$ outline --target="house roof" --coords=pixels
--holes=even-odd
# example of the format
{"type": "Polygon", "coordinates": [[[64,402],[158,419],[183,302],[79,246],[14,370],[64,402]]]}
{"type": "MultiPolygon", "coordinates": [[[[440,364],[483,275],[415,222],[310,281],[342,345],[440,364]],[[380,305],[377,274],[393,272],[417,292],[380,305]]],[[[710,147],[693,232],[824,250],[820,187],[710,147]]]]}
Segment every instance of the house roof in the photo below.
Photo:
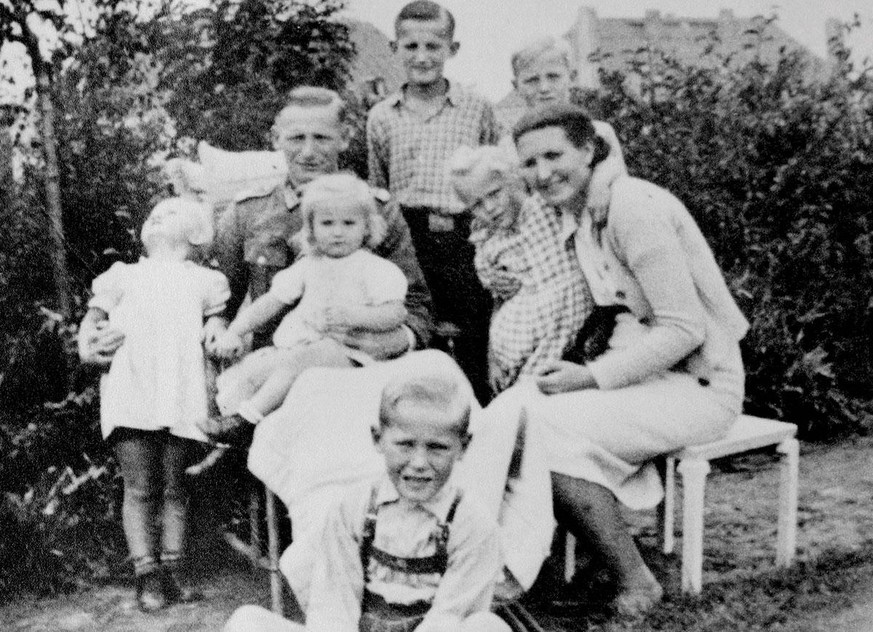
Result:
{"type": "MultiPolygon", "coordinates": [[[[776,23],[761,16],[749,17],[736,17],[731,10],[723,10],[714,18],[686,18],[651,10],[641,18],[599,18],[593,8],[582,6],[573,25],[565,35],[574,51],[580,85],[589,88],[598,88],[598,70],[629,72],[628,62],[646,49],[663,52],[688,65],[716,66],[723,63],[722,58],[730,56],[732,63],[741,64],[757,57],[766,63],[776,63],[782,51],[800,53],[807,63],[807,74],[811,79],[824,76],[828,71],[828,64],[780,29],[776,23]],[[704,54],[711,49],[713,55],[704,54]]],[[[524,108],[518,96],[513,90],[496,105],[498,116],[503,121],[514,121],[524,108]]]]}

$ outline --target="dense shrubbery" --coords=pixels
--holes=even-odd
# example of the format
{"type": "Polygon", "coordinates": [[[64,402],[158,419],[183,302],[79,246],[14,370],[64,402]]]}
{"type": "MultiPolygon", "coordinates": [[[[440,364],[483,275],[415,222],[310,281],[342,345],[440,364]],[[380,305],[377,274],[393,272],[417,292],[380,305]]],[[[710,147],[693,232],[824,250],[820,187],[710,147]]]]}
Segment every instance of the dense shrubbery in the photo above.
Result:
{"type": "Polygon", "coordinates": [[[304,82],[342,89],[353,50],[345,26],[328,20],[341,5],[341,1],[246,0],[215,3],[213,11],[200,11],[183,17],[171,1],[149,22],[139,21],[136,4],[100,3],[94,35],[66,53],[66,61],[57,64],[53,90],[60,161],[65,237],[75,305],[69,323],[41,306],[53,304],[53,290],[41,179],[45,170],[36,147],[26,151],[23,182],[0,181],[0,214],[5,234],[0,254],[0,307],[2,346],[0,353],[0,524],[5,535],[0,541],[0,593],[25,588],[58,588],[72,578],[104,574],[125,555],[116,503],[119,487],[113,461],[100,435],[94,373],[80,368],[74,350],[75,323],[82,317],[89,282],[116,260],[134,261],[139,254],[138,229],[156,197],[168,192],[159,168],[162,157],[193,151],[195,138],[228,149],[268,147],[270,126],[288,88],[304,82]]]}
{"type": "MultiPolygon", "coordinates": [[[[873,293],[873,96],[869,72],[852,73],[847,65],[821,84],[805,84],[800,60],[787,55],[773,68],[754,62],[741,67],[687,68],[665,58],[655,65],[647,54],[643,98],[629,91],[621,75],[605,76],[601,95],[583,95],[618,131],[631,172],[669,188],[689,206],[712,244],[753,327],[744,345],[749,372],[747,410],[798,421],[809,438],[868,429],[871,413],[871,297],[873,293]]],[[[108,10],[96,35],[77,50],[55,83],[65,223],[79,314],[88,282],[113,261],[137,256],[136,228],[163,185],[151,156],[191,150],[191,139],[203,139],[228,149],[263,148],[283,90],[305,80],[341,89],[351,48],[343,27],[320,28],[339,3],[327,0],[304,9],[293,27],[280,21],[282,2],[219,3],[220,18],[206,12],[181,23],[169,12],[144,25],[123,9],[108,10]],[[328,40],[343,44],[326,50],[328,40]]],[[[27,164],[25,180],[4,191],[0,219],[6,229],[0,257],[0,317],[3,323],[0,375],[0,522],[6,535],[0,542],[0,592],[21,586],[20,577],[44,577],[46,586],[59,586],[52,578],[105,572],[107,561],[123,552],[115,506],[118,487],[111,460],[99,433],[93,375],[77,369],[71,343],[74,328],[38,308],[53,291],[39,185],[40,163],[36,159],[27,164]]],[[[363,169],[363,111],[355,110],[358,135],[348,161],[355,169],[363,169]]]]}
{"type": "Polygon", "coordinates": [[[819,83],[804,81],[804,64],[799,56],[786,54],[772,67],[756,61],[735,68],[727,59],[713,68],[685,67],[664,56],[657,63],[646,50],[636,71],[645,63],[642,98],[628,91],[623,75],[604,76],[605,88],[600,96],[580,95],[618,130],[630,172],[664,186],[685,202],[709,239],[752,328],[743,345],[748,374],[746,408],[750,412],[797,422],[806,437],[820,439],[869,429],[873,420],[870,391],[873,380],[873,159],[873,69],[854,70],[847,61],[847,51],[841,49],[843,64],[819,83]]]}

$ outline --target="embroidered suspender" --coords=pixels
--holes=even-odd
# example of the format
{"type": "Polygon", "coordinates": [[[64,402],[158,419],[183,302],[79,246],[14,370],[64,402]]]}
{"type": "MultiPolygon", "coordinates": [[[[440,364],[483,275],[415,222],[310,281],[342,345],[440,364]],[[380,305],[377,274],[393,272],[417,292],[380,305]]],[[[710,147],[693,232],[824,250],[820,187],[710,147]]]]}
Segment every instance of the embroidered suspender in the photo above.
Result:
{"type": "Polygon", "coordinates": [[[414,574],[424,574],[433,573],[444,574],[448,565],[448,544],[451,524],[462,496],[460,490],[456,495],[446,516],[445,522],[439,522],[437,526],[436,539],[436,552],[430,556],[409,558],[392,555],[374,546],[375,533],[378,509],[376,502],[377,489],[375,486],[371,493],[370,500],[364,522],[360,551],[365,585],[369,580],[369,561],[374,558],[378,563],[394,570],[414,574]]]}

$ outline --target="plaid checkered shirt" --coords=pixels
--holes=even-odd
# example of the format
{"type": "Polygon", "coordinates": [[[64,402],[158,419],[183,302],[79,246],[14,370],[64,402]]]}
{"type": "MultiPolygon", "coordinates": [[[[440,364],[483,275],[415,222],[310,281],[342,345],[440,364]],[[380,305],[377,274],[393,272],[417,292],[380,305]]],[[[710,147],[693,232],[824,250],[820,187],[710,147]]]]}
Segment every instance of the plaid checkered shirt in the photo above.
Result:
{"type": "Polygon", "coordinates": [[[474,224],[470,239],[476,247],[475,264],[480,280],[495,296],[499,305],[492,318],[489,335],[489,369],[491,383],[498,392],[508,388],[522,375],[538,375],[549,362],[560,359],[593,308],[590,291],[575,254],[573,237],[577,227],[575,218],[558,213],[535,196],[526,201],[514,229],[510,231],[492,231],[474,224]],[[522,283],[517,293],[500,304],[501,298],[494,289],[498,279],[508,273],[522,283]]]}
{"type": "Polygon", "coordinates": [[[425,117],[409,108],[403,89],[374,106],[368,114],[367,135],[369,178],[371,185],[388,189],[400,205],[408,207],[427,207],[441,210],[446,213],[461,213],[463,206],[452,190],[446,163],[454,150],[463,145],[474,146],[498,143],[499,127],[489,102],[481,97],[462,90],[450,83],[443,104],[435,114],[425,117]]]}

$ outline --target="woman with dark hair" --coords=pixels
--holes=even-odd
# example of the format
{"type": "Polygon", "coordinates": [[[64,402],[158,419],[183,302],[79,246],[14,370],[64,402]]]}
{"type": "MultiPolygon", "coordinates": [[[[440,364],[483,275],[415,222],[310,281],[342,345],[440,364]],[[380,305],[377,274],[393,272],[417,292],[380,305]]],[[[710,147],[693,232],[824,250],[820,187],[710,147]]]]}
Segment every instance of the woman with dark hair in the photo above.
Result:
{"type": "Polygon", "coordinates": [[[576,254],[596,305],[609,313],[618,313],[606,350],[593,359],[554,362],[533,384],[521,382],[496,399],[515,397],[527,410],[530,422],[544,431],[558,517],[574,532],[588,541],[615,575],[619,591],[614,605],[621,614],[637,616],[662,598],[663,590],[643,560],[619,513],[619,502],[637,510],[657,505],[663,491],[652,459],[688,445],[710,441],[724,434],[742,410],[744,374],[739,344],[749,325],[734,302],[706,240],[682,203],[667,191],[641,179],[621,176],[612,183],[610,203],[604,212],[591,211],[586,204],[592,170],[608,151],[583,110],[563,103],[530,111],[517,124],[513,132],[525,182],[559,215],[574,242],[576,254]]]}

